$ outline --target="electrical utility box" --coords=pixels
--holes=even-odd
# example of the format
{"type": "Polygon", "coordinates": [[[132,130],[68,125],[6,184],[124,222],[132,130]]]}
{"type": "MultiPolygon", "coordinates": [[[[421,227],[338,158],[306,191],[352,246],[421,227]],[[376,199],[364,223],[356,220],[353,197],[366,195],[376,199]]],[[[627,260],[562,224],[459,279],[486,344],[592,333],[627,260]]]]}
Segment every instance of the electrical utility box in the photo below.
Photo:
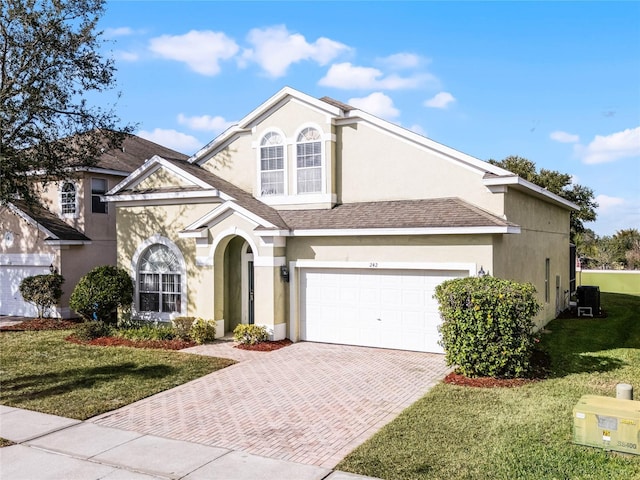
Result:
{"type": "Polygon", "coordinates": [[[632,454],[640,454],[640,401],[638,401],[591,395],[584,395],[573,409],[573,443],[632,454]]]}

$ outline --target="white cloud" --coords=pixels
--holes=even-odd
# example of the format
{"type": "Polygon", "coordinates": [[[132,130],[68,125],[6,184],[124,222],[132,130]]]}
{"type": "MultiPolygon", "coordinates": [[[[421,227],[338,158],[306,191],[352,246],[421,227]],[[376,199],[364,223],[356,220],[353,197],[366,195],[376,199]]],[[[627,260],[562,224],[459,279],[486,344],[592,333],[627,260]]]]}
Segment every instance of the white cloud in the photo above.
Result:
{"type": "Polygon", "coordinates": [[[138,60],[139,59],[139,55],[138,54],[134,52],[124,51],[117,51],[113,54],[115,58],[120,60],[130,62],[134,62],[138,60]]]}
{"type": "Polygon", "coordinates": [[[203,146],[203,143],[194,137],[171,129],[163,129],[157,128],[152,131],[147,131],[143,130],[137,133],[137,135],[143,138],[154,142],[182,153],[189,154],[198,150],[203,146]]]}
{"type": "Polygon", "coordinates": [[[217,75],[220,70],[219,61],[231,58],[238,52],[239,48],[235,41],[221,32],[192,30],[186,34],[177,36],[165,35],[151,39],[148,48],[153,52],[164,58],[186,63],[190,69],[198,73],[209,76],[217,75]]]}
{"type": "Polygon", "coordinates": [[[594,164],[610,162],[623,158],[640,156],[640,127],[632,128],[606,136],[597,135],[586,147],[582,145],[577,145],[574,147],[576,155],[586,164],[594,164]]]}
{"type": "Polygon", "coordinates": [[[383,58],[379,58],[377,62],[388,67],[388,68],[397,69],[413,68],[417,67],[422,63],[422,59],[418,55],[410,53],[398,53],[383,58]]]}
{"type": "Polygon", "coordinates": [[[595,197],[595,199],[599,206],[597,210],[601,213],[605,213],[609,212],[613,209],[618,207],[624,204],[625,200],[619,197],[613,197],[602,194],[595,197]]]}
{"type": "Polygon", "coordinates": [[[456,101],[454,96],[448,92],[440,92],[430,99],[424,102],[424,105],[428,107],[442,109],[446,109],[452,103],[456,101]]]}
{"type": "Polygon", "coordinates": [[[376,68],[355,66],[348,62],[332,65],[326,75],[319,82],[320,85],[337,88],[346,89],[360,89],[367,90],[378,89],[391,90],[411,88],[415,88],[426,82],[438,82],[431,74],[419,74],[408,77],[402,77],[392,74],[385,77],[382,71],[376,68]]]}
{"type": "Polygon", "coordinates": [[[188,117],[181,113],[177,116],[178,124],[185,125],[194,130],[207,131],[218,133],[223,132],[236,123],[227,121],[222,116],[217,116],[213,117],[208,115],[188,117]]]}
{"type": "Polygon", "coordinates": [[[106,28],[104,31],[104,36],[108,38],[127,36],[133,35],[136,32],[132,28],[128,27],[119,27],[115,28],[106,28]]]}
{"type": "Polygon", "coordinates": [[[409,126],[409,130],[413,131],[413,132],[426,137],[427,135],[426,131],[424,129],[421,125],[417,124],[415,124],[410,127],[409,126]]]}
{"type": "Polygon", "coordinates": [[[555,131],[550,134],[550,138],[555,141],[562,143],[577,143],[580,139],[579,135],[573,134],[568,133],[563,131],[555,131]]]}
{"type": "Polygon", "coordinates": [[[285,75],[289,65],[305,60],[313,61],[322,66],[327,64],[341,53],[350,50],[348,46],[324,37],[318,38],[314,43],[309,43],[302,34],[290,33],[284,25],[261,29],[257,28],[250,31],[247,37],[248,42],[254,47],[243,51],[242,61],[252,61],[258,64],[272,77],[280,77],[285,75]]]}
{"type": "Polygon", "coordinates": [[[387,119],[395,118],[400,114],[399,110],[394,107],[392,99],[381,92],[374,92],[366,97],[360,98],[352,98],[348,100],[348,104],[376,116],[387,119]]]}

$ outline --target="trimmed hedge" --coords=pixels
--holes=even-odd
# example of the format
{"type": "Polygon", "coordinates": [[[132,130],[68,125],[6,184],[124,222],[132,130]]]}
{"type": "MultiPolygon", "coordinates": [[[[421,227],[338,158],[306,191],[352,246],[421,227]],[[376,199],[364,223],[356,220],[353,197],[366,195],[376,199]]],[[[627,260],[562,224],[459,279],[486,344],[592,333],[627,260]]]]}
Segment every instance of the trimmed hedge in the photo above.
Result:
{"type": "Polygon", "coordinates": [[[70,307],[86,320],[96,320],[115,325],[117,321],[117,308],[130,308],[133,301],[134,288],[132,279],[125,269],[109,265],[96,267],[80,279],[70,298],[70,307]]]}
{"type": "Polygon", "coordinates": [[[63,276],[54,272],[53,274],[46,274],[27,277],[22,280],[19,287],[20,293],[24,300],[35,305],[38,311],[38,318],[43,318],[46,312],[57,304],[63,294],[62,285],[65,281],[63,276]]]}
{"type": "Polygon", "coordinates": [[[533,331],[535,326],[533,319],[541,307],[535,297],[535,287],[528,283],[524,284],[486,276],[448,280],[436,287],[435,296],[439,302],[442,323],[439,329],[442,336],[440,343],[445,351],[447,365],[457,365],[459,372],[469,377],[489,377],[510,378],[527,376],[531,370],[531,358],[537,338],[533,331]]]}

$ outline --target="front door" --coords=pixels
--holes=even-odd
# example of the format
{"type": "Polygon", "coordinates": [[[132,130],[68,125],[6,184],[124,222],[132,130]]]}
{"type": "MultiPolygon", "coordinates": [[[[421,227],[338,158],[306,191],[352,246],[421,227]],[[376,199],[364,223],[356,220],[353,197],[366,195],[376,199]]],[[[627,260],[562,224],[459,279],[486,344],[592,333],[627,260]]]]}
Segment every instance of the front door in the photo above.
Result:
{"type": "Polygon", "coordinates": [[[248,324],[254,324],[254,263],[251,259],[247,262],[248,266],[247,276],[248,284],[248,324]]]}

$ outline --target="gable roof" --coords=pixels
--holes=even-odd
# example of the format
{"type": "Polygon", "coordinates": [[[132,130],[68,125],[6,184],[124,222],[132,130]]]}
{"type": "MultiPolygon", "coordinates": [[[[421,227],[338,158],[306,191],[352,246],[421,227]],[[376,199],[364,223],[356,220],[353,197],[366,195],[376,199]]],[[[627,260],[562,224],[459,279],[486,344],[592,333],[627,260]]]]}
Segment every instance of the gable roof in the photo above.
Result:
{"type": "Polygon", "coordinates": [[[285,87],[278,92],[208,144],[188,159],[190,163],[201,164],[206,162],[210,157],[223,149],[237,137],[249,133],[253,125],[291,99],[305,104],[310,107],[324,112],[331,116],[334,124],[341,125],[364,122],[415,145],[420,148],[428,150],[446,160],[477,172],[487,187],[509,185],[562,207],[571,210],[578,210],[577,205],[521,179],[514,181],[518,177],[509,171],[444,145],[426,137],[327,96],[318,99],[289,87],[285,87]]]}
{"type": "Polygon", "coordinates": [[[90,242],[91,239],[65,222],[53,213],[44,207],[36,204],[30,205],[23,201],[17,200],[9,204],[11,210],[32,225],[37,227],[47,235],[46,242],[59,241],[63,242],[80,243],[90,242]]]}
{"type": "Polygon", "coordinates": [[[155,155],[158,155],[164,158],[171,159],[186,160],[188,156],[158,144],[134,135],[128,135],[123,142],[120,149],[112,149],[104,152],[98,159],[97,163],[94,168],[99,168],[109,170],[121,171],[128,174],[134,171],[142,165],[147,160],[155,155]]]}

